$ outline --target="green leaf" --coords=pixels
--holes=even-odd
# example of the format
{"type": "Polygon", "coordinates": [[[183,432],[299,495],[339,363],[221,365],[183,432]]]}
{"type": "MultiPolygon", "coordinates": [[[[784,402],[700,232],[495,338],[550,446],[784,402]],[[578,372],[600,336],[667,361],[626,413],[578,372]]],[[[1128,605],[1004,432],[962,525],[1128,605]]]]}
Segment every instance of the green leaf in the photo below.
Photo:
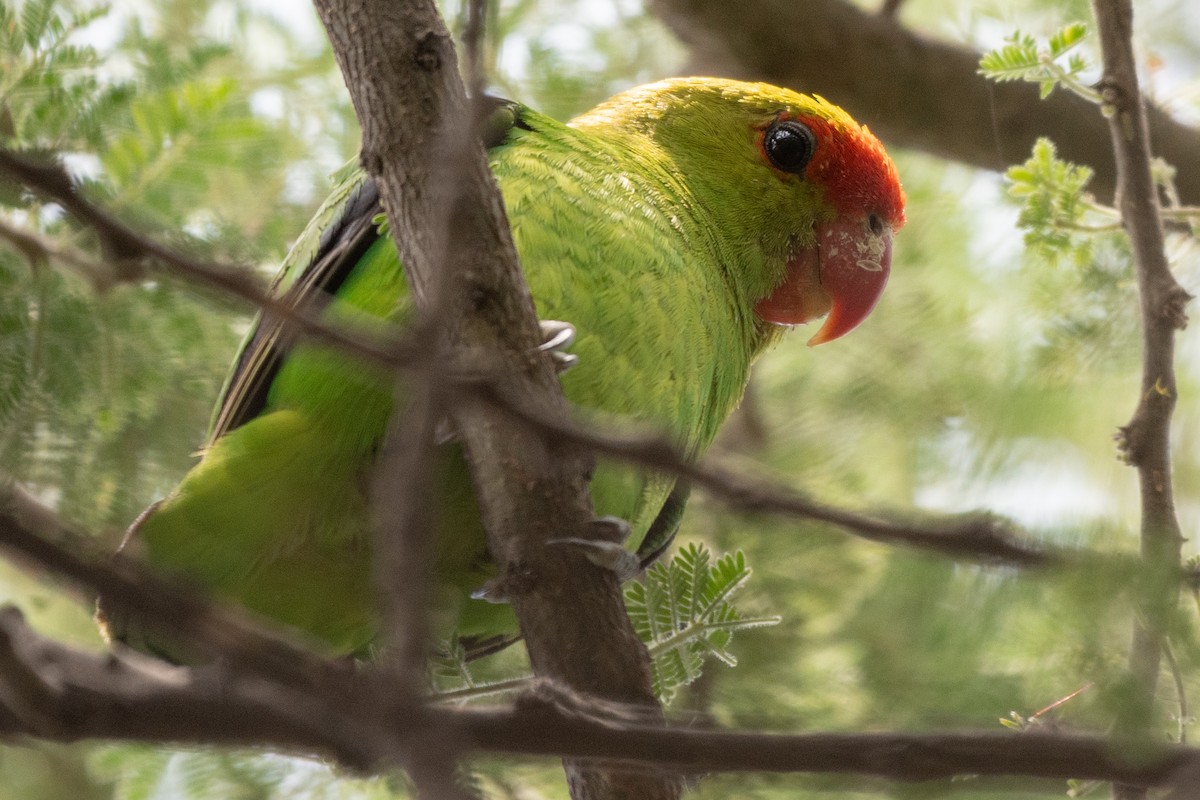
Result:
{"type": "Polygon", "coordinates": [[[1033,72],[1039,69],[1041,65],[1036,42],[1032,36],[1024,35],[1017,31],[1006,39],[1007,44],[995,50],[985,53],[980,59],[980,72],[991,79],[999,81],[1010,81],[1026,79],[1033,72]]]}
{"type": "Polygon", "coordinates": [[[45,34],[53,18],[53,12],[54,0],[27,0],[21,10],[21,29],[27,44],[36,47],[45,34]]]}
{"type": "Polygon", "coordinates": [[[1031,36],[1017,31],[1005,40],[1006,45],[982,55],[979,64],[979,73],[998,82],[1021,80],[1038,83],[1041,100],[1047,98],[1057,86],[1061,86],[1094,102],[1100,102],[1095,91],[1078,80],[1078,75],[1089,67],[1086,59],[1078,53],[1071,53],[1088,36],[1088,28],[1084,23],[1075,22],[1065,26],[1055,33],[1043,44],[1031,36]],[[1070,52],[1069,57],[1060,62],[1070,52]]]}
{"type": "Polygon", "coordinates": [[[679,689],[699,678],[705,659],[713,658],[733,667],[738,661],[727,649],[735,632],[778,624],[779,617],[742,618],[730,601],[745,585],[751,573],[741,551],[726,555],[711,565],[711,552],[704,546],[692,543],[686,546],[666,564],[655,564],[642,579],[626,588],[626,606],[635,629],[650,649],[655,692],[667,703],[679,689]]]}
{"type": "Polygon", "coordinates": [[[1104,230],[1105,224],[1092,224],[1087,221],[1097,207],[1085,190],[1094,172],[1090,168],[1059,160],[1055,146],[1049,139],[1041,138],[1035,144],[1031,156],[1024,164],[1011,167],[1004,175],[1009,183],[1008,194],[1022,203],[1018,224],[1025,232],[1026,245],[1052,260],[1068,254],[1077,261],[1084,261],[1089,244],[1086,237],[1078,235],[1091,229],[1104,230]]]}
{"type": "Polygon", "coordinates": [[[1088,35],[1088,26],[1082,22],[1074,22],[1065,26],[1050,37],[1048,44],[1050,55],[1054,58],[1061,56],[1081,43],[1088,35]]]}

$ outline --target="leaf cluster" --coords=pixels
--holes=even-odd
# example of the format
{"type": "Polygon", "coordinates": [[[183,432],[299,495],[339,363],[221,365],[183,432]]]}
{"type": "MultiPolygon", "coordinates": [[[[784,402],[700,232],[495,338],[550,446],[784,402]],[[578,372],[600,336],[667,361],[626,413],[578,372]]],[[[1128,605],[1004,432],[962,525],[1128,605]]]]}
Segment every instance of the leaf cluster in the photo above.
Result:
{"type": "Polygon", "coordinates": [[[625,592],[626,606],[635,629],[651,652],[654,690],[667,703],[683,688],[699,678],[706,659],[713,658],[731,668],[738,662],[729,647],[735,632],[775,625],[781,621],[777,616],[743,617],[731,602],[735,594],[745,587],[751,573],[740,550],[722,557],[712,564],[710,550],[699,543],[687,543],[668,563],[651,566],[643,580],[629,584],[625,592]]]}
{"type": "Polygon", "coordinates": [[[130,82],[110,79],[100,73],[101,58],[94,47],[73,43],[75,35],[108,14],[105,5],[83,10],[64,10],[58,0],[27,0],[21,5],[0,5],[0,141],[19,143],[26,148],[50,150],[71,150],[100,144],[104,121],[130,99],[134,89],[130,82]]]}
{"type": "MultiPolygon", "coordinates": [[[[654,689],[662,703],[670,703],[682,688],[700,678],[705,662],[712,658],[732,668],[738,662],[730,647],[734,633],[779,624],[779,616],[744,616],[733,604],[734,597],[747,586],[751,572],[741,551],[732,552],[714,561],[709,547],[692,541],[665,562],[656,563],[639,579],[630,582],[625,589],[625,604],[636,631],[651,655],[654,689]]],[[[460,639],[453,637],[441,646],[432,660],[432,683],[437,689],[434,696],[441,702],[479,699],[502,692],[520,691],[532,680],[529,676],[498,680],[480,677],[460,639]]]]}
{"type": "MultiPolygon", "coordinates": [[[[251,264],[278,262],[291,232],[300,229],[317,194],[304,188],[323,179],[321,164],[299,169],[293,159],[309,145],[278,120],[258,112],[253,101],[253,68],[226,43],[210,41],[200,30],[190,34],[185,48],[174,38],[179,21],[149,16],[124,26],[121,12],[102,6],[80,10],[60,0],[29,0],[0,8],[0,142],[27,155],[54,152],[82,182],[88,195],[136,225],[202,257],[251,264]],[[101,49],[90,32],[101,22],[122,31],[116,42],[101,49]]],[[[181,291],[153,279],[95,293],[91,274],[84,281],[55,261],[8,248],[0,239],[0,465],[8,475],[54,494],[65,514],[91,527],[119,529],[187,467],[246,318],[232,312],[226,303],[181,291]]],[[[32,194],[0,180],[0,222],[39,235],[56,249],[86,253],[96,246],[92,234],[32,194]]],[[[102,286],[120,280],[121,270],[114,266],[102,286]]]]}
{"type": "Polygon", "coordinates": [[[1049,96],[1057,86],[1061,86],[1093,102],[1099,102],[1099,95],[1082,81],[1081,75],[1091,68],[1090,62],[1081,54],[1073,51],[1085,41],[1088,35],[1087,24],[1076,22],[1063,27],[1043,43],[1032,36],[1016,31],[1005,39],[1006,44],[983,55],[980,61],[980,73],[993,80],[1004,82],[1018,80],[1039,83],[1040,96],[1044,99],[1049,96]]]}
{"type": "Polygon", "coordinates": [[[1026,246],[1053,260],[1063,253],[1070,254],[1076,263],[1086,262],[1090,254],[1090,239],[1076,234],[1115,230],[1111,224],[1105,227],[1087,224],[1085,220],[1100,209],[1085,190],[1094,172],[1088,167],[1059,160],[1054,143],[1043,137],[1036,142],[1030,158],[1022,164],[1010,167],[1005,173],[1009,195],[1022,203],[1017,225],[1023,229],[1026,246]]]}

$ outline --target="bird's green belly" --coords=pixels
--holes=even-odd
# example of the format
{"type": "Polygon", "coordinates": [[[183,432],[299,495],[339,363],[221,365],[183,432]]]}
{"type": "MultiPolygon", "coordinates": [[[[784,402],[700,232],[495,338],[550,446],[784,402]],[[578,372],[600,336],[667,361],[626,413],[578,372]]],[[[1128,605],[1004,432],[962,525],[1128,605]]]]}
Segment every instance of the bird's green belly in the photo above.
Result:
{"type": "MultiPolygon", "coordinates": [[[[140,533],[152,562],[200,581],[221,596],[267,618],[304,632],[341,653],[361,652],[376,636],[378,590],[371,559],[372,530],[367,495],[371,464],[330,447],[336,435],[298,410],[280,410],[261,416],[223,438],[156,513],[148,518],[140,533]]],[[[517,631],[510,607],[470,598],[494,573],[465,460],[457,444],[443,447],[439,469],[432,612],[435,635],[445,638],[455,629],[465,636],[488,637],[517,631]]],[[[597,512],[635,520],[641,508],[656,508],[662,501],[657,492],[642,493],[637,474],[612,464],[599,465],[592,485],[597,512]]]]}

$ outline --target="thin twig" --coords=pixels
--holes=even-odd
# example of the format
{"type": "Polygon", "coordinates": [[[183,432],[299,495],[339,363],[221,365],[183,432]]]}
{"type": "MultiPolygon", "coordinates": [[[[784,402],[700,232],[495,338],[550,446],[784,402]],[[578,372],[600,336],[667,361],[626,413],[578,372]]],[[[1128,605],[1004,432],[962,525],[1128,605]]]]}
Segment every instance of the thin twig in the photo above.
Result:
{"type": "Polygon", "coordinates": [[[436,427],[443,409],[432,381],[432,369],[414,372],[411,380],[398,381],[394,409],[380,454],[374,466],[371,495],[375,532],[372,564],[381,600],[381,665],[409,698],[418,696],[423,686],[429,636],[428,613],[432,591],[431,542],[436,530],[438,504],[429,499],[436,496],[434,457],[436,427]]]}
{"type": "MultiPolygon", "coordinates": [[[[396,369],[403,368],[421,353],[405,341],[379,341],[366,331],[348,332],[344,326],[335,327],[320,320],[314,309],[294,307],[272,294],[246,269],[214,264],[195,259],[137,231],[84,197],[64,169],[58,164],[36,163],[0,146],[0,171],[6,172],[31,189],[57,203],[98,234],[107,263],[116,265],[109,271],[119,280],[141,277],[140,265],[145,264],[246,301],[270,316],[278,317],[308,335],[370,361],[396,369]]],[[[21,231],[23,236],[33,236],[29,232],[21,231]]]]}
{"type": "Polygon", "coordinates": [[[468,96],[473,103],[482,99],[486,86],[486,69],[482,51],[484,39],[487,4],[486,0],[467,0],[467,20],[462,36],[466,68],[468,96]]]}
{"type": "Polygon", "coordinates": [[[105,264],[74,248],[57,246],[48,239],[32,231],[15,226],[0,216],[0,238],[6,241],[30,263],[31,267],[35,269],[49,262],[56,262],[64,265],[87,280],[95,290],[102,292],[112,286],[115,281],[114,271],[105,264]]]}
{"type": "Polygon", "coordinates": [[[868,540],[921,547],[956,557],[1022,566],[1044,566],[1059,563],[1065,555],[1023,543],[1016,538],[1013,528],[1001,518],[988,514],[978,514],[928,525],[912,525],[877,519],[806,499],[779,486],[762,487],[762,481],[751,481],[703,464],[695,464],[682,459],[668,440],[653,436],[620,437],[601,433],[566,420],[554,420],[542,417],[509,398],[491,381],[478,381],[459,401],[481,398],[548,435],[550,439],[585,446],[600,454],[675,474],[705,489],[742,511],[776,513],[833,524],[868,540]]]}

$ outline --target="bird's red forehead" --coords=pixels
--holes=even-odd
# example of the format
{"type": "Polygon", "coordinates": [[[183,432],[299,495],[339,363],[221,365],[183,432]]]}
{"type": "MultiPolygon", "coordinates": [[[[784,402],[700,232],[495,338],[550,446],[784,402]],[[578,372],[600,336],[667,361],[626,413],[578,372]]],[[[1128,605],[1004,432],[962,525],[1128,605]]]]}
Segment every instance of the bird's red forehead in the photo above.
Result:
{"type": "Polygon", "coordinates": [[[794,119],[809,127],[817,139],[815,154],[804,172],[804,179],[824,188],[826,201],[840,214],[878,213],[896,230],[904,224],[905,199],[896,168],[880,141],[868,130],[853,123],[848,126],[817,116],[784,113],[780,118],[794,119]]]}

